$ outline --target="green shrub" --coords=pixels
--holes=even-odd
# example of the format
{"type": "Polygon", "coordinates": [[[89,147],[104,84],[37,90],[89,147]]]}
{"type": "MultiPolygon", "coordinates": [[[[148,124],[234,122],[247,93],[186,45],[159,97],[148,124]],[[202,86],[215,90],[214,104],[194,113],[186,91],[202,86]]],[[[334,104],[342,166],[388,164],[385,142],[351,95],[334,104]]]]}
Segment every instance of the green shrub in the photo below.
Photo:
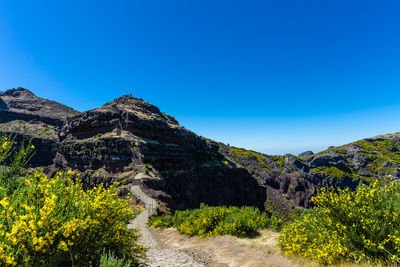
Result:
{"type": "Polygon", "coordinates": [[[270,224],[269,228],[275,231],[276,231],[280,232],[285,224],[294,221],[299,215],[302,211],[302,209],[301,208],[291,209],[285,209],[277,206],[276,203],[271,200],[272,199],[267,198],[265,202],[265,209],[270,215],[271,213],[270,220],[270,224]]]}
{"type": "Polygon", "coordinates": [[[282,218],[275,216],[271,216],[270,219],[270,224],[269,228],[275,231],[280,232],[285,224],[285,222],[282,218]]]}
{"type": "Polygon", "coordinates": [[[124,258],[121,259],[116,257],[113,252],[104,253],[104,251],[100,259],[100,267],[128,267],[132,266],[133,262],[124,258]]]}
{"type": "Polygon", "coordinates": [[[261,213],[257,208],[251,207],[244,207],[231,213],[224,217],[222,223],[218,225],[215,229],[216,233],[220,235],[228,234],[238,236],[246,236],[255,232],[260,229],[265,228],[269,225],[269,219],[265,213],[261,213]]]}
{"type": "Polygon", "coordinates": [[[362,185],[355,191],[336,189],[321,189],[313,200],[316,205],[315,210],[307,210],[300,218],[285,226],[279,239],[279,245],[288,255],[293,254],[299,255],[311,260],[316,260],[322,264],[328,264],[337,263],[342,261],[392,264],[400,262],[400,183],[394,183],[384,186],[376,182],[371,186],[362,185]]]}
{"type": "Polygon", "coordinates": [[[164,215],[162,216],[152,216],[149,220],[148,224],[156,228],[162,228],[162,229],[166,228],[173,227],[173,216],[171,215],[164,215]]]}
{"type": "Polygon", "coordinates": [[[163,228],[170,227],[176,227],[179,232],[191,236],[196,236],[205,237],[217,235],[224,235],[228,234],[238,236],[245,236],[250,235],[259,230],[268,227],[270,223],[270,220],[265,212],[260,212],[257,208],[251,207],[212,207],[202,204],[201,204],[199,209],[180,211],[176,211],[174,215],[175,216],[167,215],[152,218],[149,222],[150,226],[163,228]]]}
{"type": "MultiPolygon", "coordinates": [[[[255,158],[262,167],[268,169],[272,169],[263,161],[269,159],[271,158],[270,157],[261,153],[250,150],[248,150],[241,148],[235,148],[231,147],[230,149],[230,153],[234,155],[237,155],[248,158],[252,157],[255,158]]],[[[270,159],[274,160],[274,158],[272,158],[270,159]]]]}

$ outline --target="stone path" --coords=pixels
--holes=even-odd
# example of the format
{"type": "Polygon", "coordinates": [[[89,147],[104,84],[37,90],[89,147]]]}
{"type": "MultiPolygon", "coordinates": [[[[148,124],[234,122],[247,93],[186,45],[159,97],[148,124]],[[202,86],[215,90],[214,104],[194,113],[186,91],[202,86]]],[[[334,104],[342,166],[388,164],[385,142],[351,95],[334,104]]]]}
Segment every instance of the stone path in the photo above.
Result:
{"type": "MultiPolygon", "coordinates": [[[[143,202],[145,203],[145,210],[134,219],[128,226],[130,228],[138,228],[142,235],[139,241],[142,244],[150,248],[147,253],[149,260],[148,266],[151,267],[203,267],[204,265],[198,263],[193,259],[187,255],[183,252],[176,249],[165,249],[159,247],[157,241],[153,237],[151,233],[148,228],[147,223],[148,219],[152,212],[156,210],[157,204],[156,200],[153,199],[148,196],[141,190],[140,186],[132,186],[131,189],[132,193],[143,202]]],[[[140,179],[143,177],[143,173],[139,173],[134,179],[140,179]]]]}

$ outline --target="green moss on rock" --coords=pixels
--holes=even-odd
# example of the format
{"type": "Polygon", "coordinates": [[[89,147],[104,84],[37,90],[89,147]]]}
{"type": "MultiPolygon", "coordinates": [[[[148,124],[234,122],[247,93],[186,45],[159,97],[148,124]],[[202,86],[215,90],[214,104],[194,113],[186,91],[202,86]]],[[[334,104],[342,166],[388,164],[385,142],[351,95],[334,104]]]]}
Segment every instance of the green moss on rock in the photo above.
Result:
{"type": "Polygon", "coordinates": [[[241,148],[230,148],[230,152],[235,155],[237,155],[248,158],[252,158],[256,159],[259,164],[264,168],[268,169],[272,169],[263,161],[269,159],[269,156],[265,155],[261,153],[250,150],[248,150],[241,148]]]}

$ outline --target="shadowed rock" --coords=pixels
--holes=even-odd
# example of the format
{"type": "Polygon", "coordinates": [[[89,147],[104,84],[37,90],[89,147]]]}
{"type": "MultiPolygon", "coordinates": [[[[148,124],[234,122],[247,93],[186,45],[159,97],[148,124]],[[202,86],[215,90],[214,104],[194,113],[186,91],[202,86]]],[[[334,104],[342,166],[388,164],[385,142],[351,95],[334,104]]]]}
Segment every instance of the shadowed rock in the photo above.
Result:
{"type": "Polygon", "coordinates": [[[160,112],[158,108],[142,100],[128,96],[123,96],[99,108],[88,111],[69,119],[62,128],[59,134],[61,140],[53,169],[58,170],[71,168],[82,172],[90,170],[107,179],[127,177],[127,173],[135,173],[144,170],[151,179],[147,178],[142,181],[149,190],[150,194],[169,205],[173,209],[182,209],[190,207],[198,207],[201,202],[212,205],[250,205],[263,208],[265,200],[265,188],[259,184],[246,169],[224,164],[225,158],[218,151],[218,146],[210,142],[179,125],[174,118],[160,112]]]}
{"type": "Polygon", "coordinates": [[[2,123],[14,120],[22,120],[30,122],[41,122],[55,126],[61,126],[67,117],[79,114],[79,112],[74,110],[71,108],[53,101],[52,101],[35,96],[32,92],[26,89],[20,87],[16,89],[10,89],[5,92],[0,94],[0,123],[2,123]]]}
{"type": "Polygon", "coordinates": [[[184,209],[190,207],[198,207],[201,202],[211,205],[250,205],[263,208],[265,203],[272,203],[275,208],[289,212],[298,207],[312,207],[311,198],[320,187],[330,186],[355,189],[359,183],[367,183],[376,179],[395,180],[400,177],[400,133],[384,135],[366,139],[342,146],[330,148],[316,154],[308,151],[296,156],[289,154],[282,156],[268,155],[227,145],[203,138],[179,125],[176,119],[163,113],[156,107],[140,99],[129,96],[123,96],[112,101],[99,108],[82,113],[55,102],[37,97],[28,90],[21,88],[8,90],[0,96],[0,132],[14,135],[17,141],[27,143],[30,139],[37,148],[31,165],[45,167],[49,174],[62,170],[72,169],[81,172],[85,187],[89,187],[101,182],[108,186],[115,181],[120,181],[125,189],[130,184],[141,184],[145,192],[160,201],[163,207],[174,209],[184,209]],[[133,178],[140,172],[145,172],[145,177],[139,181],[133,178]]]}
{"type": "Polygon", "coordinates": [[[314,154],[312,151],[306,151],[301,153],[297,156],[300,157],[308,157],[314,154]]]}

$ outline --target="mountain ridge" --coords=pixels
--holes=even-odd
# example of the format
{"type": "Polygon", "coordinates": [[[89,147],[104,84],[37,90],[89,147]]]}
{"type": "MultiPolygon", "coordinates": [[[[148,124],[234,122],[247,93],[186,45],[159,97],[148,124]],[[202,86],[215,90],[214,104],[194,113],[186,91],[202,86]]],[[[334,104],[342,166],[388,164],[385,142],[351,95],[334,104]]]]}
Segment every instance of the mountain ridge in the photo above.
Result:
{"type": "Polygon", "coordinates": [[[55,126],[60,126],[67,117],[79,114],[79,112],[67,106],[57,102],[38,97],[29,90],[21,87],[9,89],[2,93],[0,93],[0,123],[8,122],[5,119],[12,120],[38,121],[55,126]]]}
{"type": "Polygon", "coordinates": [[[26,89],[19,88],[0,94],[0,133],[17,135],[17,140],[26,142],[32,138],[38,150],[33,159],[33,166],[42,166],[50,175],[60,170],[72,169],[81,173],[88,186],[101,182],[108,184],[119,180],[122,184],[121,189],[135,182],[132,177],[141,170],[147,174],[142,184],[149,189],[149,193],[161,202],[165,210],[196,207],[202,202],[212,205],[248,205],[290,212],[294,209],[312,207],[311,198],[320,187],[330,186],[355,188],[361,183],[368,183],[376,179],[397,180],[400,176],[400,133],[383,135],[357,141],[343,146],[333,147],[315,154],[311,152],[303,153],[298,156],[288,154],[280,156],[263,154],[258,152],[230,146],[201,137],[179,125],[175,118],[162,112],[155,106],[129,95],[124,95],[97,108],[81,113],[56,102],[39,98],[26,89]],[[1,113],[3,103],[12,109],[11,113],[1,113]]]}

